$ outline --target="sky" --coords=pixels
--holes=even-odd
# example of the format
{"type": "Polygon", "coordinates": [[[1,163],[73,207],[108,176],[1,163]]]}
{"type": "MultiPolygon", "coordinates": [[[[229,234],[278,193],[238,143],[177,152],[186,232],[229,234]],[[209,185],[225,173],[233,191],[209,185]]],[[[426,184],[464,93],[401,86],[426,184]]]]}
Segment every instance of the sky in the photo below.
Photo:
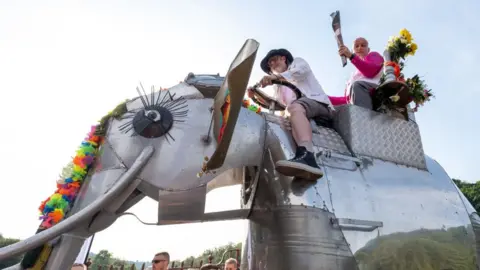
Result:
{"type": "MultiPolygon", "coordinates": [[[[0,137],[1,165],[0,210],[2,214],[0,232],[5,236],[25,239],[33,234],[39,224],[37,207],[55,190],[55,182],[63,166],[67,164],[91,126],[122,100],[136,96],[135,88],[138,84],[170,87],[184,79],[189,72],[224,75],[237,52],[248,37],[257,40],[260,46],[251,78],[252,85],[263,76],[258,62],[270,49],[282,47],[307,60],[328,95],[342,95],[346,81],[353,70],[351,64],[342,68],[331,26],[330,13],[340,9],[344,42],[349,46],[357,36],[367,37],[372,50],[382,52],[389,37],[407,27],[420,47],[416,55],[407,60],[406,75],[421,74],[437,97],[422,107],[416,115],[426,153],[438,161],[451,177],[471,182],[480,180],[477,170],[480,147],[478,140],[480,117],[477,102],[480,91],[476,78],[480,54],[477,48],[480,43],[480,0],[449,1],[442,4],[432,0],[404,1],[391,6],[380,0],[340,1],[252,1],[212,1],[14,1],[0,0],[0,114],[2,118],[0,137]]],[[[96,235],[92,250],[108,249],[116,256],[131,260],[150,260],[158,250],[168,250],[174,260],[201,253],[204,249],[244,240],[246,221],[230,221],[174,226],[152,227],[140,224],[132,217],[122,217],[114,225],[96,235]]],[[[230,187],[213,191],[207,198],[206,211],[233,209],[239,207],[239,187],[230,187]]],[[[156,221],[157,208],[154,200],[146,199],[130,209],[146,222],[156,221]]]]}

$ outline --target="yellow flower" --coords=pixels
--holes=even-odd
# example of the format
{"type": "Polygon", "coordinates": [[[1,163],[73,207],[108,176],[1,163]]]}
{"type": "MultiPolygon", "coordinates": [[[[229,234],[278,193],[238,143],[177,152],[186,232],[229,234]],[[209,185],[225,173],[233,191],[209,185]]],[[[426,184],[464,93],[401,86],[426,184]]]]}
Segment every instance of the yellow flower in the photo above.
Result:
{"type": "Polygon", "coordinates": [[[409,44],[412,40],[412,36],[410,32],[408,30],[404,28],[404,30],[403,28],[400,32],[400,35],[407,40],[407,41],[409,44]]]}
{"type": "Polygon", "coordinates": [[[415,43],[411,43],[411,49],[414,53],[418,48],[418,45],[415,43]]]}
{"type": "Polygon", "coordinates": [[[410,46],[410,52],[408,54],[413,56],[418,48],[417,44],[415,43],[411,43],[410,46]]]}
{"type": "Polygon", "coordinates": [[[391,96],[390,98],[392,102],[396,102],[401,98],[397,95],[393,95],[395,96],[391,96]]]}

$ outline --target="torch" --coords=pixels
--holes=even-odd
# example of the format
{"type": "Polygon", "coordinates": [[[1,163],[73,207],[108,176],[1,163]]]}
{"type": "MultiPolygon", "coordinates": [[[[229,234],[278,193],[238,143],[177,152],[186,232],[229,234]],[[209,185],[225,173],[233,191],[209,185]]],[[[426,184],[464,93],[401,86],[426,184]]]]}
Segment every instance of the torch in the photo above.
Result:
{"type": "MultiPolygon", "coordinates": [[[[342,36],[341,32],[340,13],[338,10],[330,14],[331,18],[332,16],[332,27],[334,32],[338,47],[339,48],[344,45],[342,36]]],[[[347,60],[345,56],[341,56],[342,64],[344,68],[347,64],[347,60]]]]}

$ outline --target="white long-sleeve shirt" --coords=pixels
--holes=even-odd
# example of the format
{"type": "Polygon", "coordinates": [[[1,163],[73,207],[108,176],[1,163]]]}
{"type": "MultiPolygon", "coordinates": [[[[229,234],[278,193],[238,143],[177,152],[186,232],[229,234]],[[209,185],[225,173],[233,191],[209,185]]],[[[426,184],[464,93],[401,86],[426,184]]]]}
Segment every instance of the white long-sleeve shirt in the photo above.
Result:
{"type": "MultiPolygon", "coordinates": [[[[285,72],[279,74],[288,81],[298,87],[302,94],[306,97],[328,105],[333,111],[334,108],[325,92],[313,73],[308,63],[303,59],[297,56],[285,72]]],[[[295,93],[286,86],[274,85],[274,95],[276,99],[283,102],[287,106],[296,99],[295,93]]]]}

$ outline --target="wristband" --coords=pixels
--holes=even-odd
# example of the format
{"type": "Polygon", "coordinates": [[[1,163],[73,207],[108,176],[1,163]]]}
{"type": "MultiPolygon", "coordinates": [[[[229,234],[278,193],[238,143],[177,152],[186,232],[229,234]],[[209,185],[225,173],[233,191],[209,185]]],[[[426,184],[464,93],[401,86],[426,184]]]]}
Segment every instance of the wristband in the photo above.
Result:
{"type": "Polygon", "coordinates": [[[352,53],[351,57],[348,59],[352,60],[355,56],[355,53],[352,53]]]}

